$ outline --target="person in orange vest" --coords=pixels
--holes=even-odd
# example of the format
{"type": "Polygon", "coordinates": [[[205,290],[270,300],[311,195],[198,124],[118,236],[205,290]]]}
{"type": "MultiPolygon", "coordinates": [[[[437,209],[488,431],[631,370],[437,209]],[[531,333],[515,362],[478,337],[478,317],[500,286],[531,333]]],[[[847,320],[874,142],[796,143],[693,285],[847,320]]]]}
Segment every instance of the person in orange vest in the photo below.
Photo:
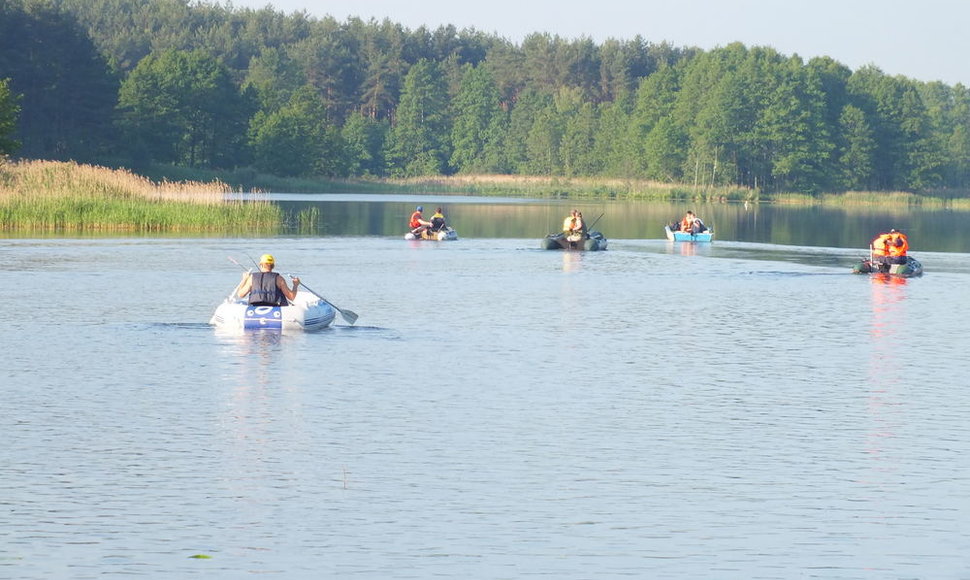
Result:
{"type": "Polygon", "coordinates": [[[415,211],[412,214],[409,223],[409,228],[411,229],[411,233],[420,238],[422,233],[431,226],[431,222],[423,219],[423,206],[417,206],[415,211]]]}
{"type": "Polygon", "coordinates": [[[907,235],[895,229],[891,229],[888,235],[889,237],[887,245],[888,250],[888,263],[893,264],[907,264],[907,254],[909,247],[907,235]]]}
{"type": "Polygon", "coordinates": [[[707,230],[706,226],[703,223],[692,211],[687,211],[685,216],[681,221],[680,230],[687,233],[694,234],[700,233],[707,230]]]}
{"type": "Polygon", "coordinates": [[[871,243],[872,261],[874,265],[883,266],[888,266],[889,262],[889,245],[892,234],[890,233],[884,233],[877,236],[871,243]]]}

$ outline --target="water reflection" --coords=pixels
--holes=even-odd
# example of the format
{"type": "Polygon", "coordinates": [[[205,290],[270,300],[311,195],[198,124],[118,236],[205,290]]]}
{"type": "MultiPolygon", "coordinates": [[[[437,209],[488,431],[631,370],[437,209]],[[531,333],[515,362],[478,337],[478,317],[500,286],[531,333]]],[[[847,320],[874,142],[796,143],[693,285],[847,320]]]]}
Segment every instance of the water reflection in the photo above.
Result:
{"type": "Polygon", "coordinates": [[[571,272],[580,271],[582,268],[582,263],[584,254],[582,252],[562,251],[562,262],[563,266],[562,268],[564,272],[571,272]]]}
{"type": "Polygon", "coordinates": [[[896,343],[901,339],[897,335],[904,312],[901,306],[906,297],[905,288],[908,279],[900,277],[873,273],[870,277],[871,297],[870,334],[873,350],[870,359],[870,377],[875,384],[884,384],[887,379],[893,379],[893,359],[902,355],[901,345],[896,343]]]}
{"type": "Polygon", "coordinates": [[[258,330],[242,331],[233,331],[216,328],[215,333],[222,343],[235,349],[235,354],[244,355],[264,355],[268,352],[267,347],[277,347],[282,341],[283,333],[276,331],[262,331],[258,330]]]}
{"type": "Polygon", "coordinates": [[[223,447],[220,466],[222,479],[228,488],[239,515],[249,525],[259,526],[272,519],[272,504],[277,501],[270,491],[280,480],[280,464],[286,463],[287,454],[301,448],[305,433],[302,409],[302,383],[295,384],[285,367],[288,363],[287,350],[299,348],[299,340],[280,332],[249,331],[233,334],[217,334],[224,349],[221,359],[227,366],[220,381],[224,391],[224,403],[216,415],[223,447]]]}
{"type": "Polygon", "coordinates": [[[668,240],[665,244],[665,253],[669,254],[685,256],[693,256],[698,255],[707,256],[711,255],[712,247],[712,243],[678,242],[668,240]]]}
{"type": "Polygon", "coordinates": [[[278,359],[284,337],[284,333],[271,331],[244,331],[232,332],[216,330],[216,334],[225,351],[223,360],[232,361],[232,370],[238,372],[238,376],[226,377],[236,380],[239,384],[254,383],[264,386],[270,382],[274,370],[273,368],[278,359]]]}
{"type": "Polygon", "coordinates": [[[891,440],[895,438],[899,422],[897,415],[900,408],[899,392],[902,379],[905,340],[900,331],[905,315],[906,286],[907,279],[891,275],[874,274],[870,276],[871,298],[871,313],[869,317],[871,352],[868,362],[866,410],[871,423],[866,433],[865,453],[872,463],[872,473],[867,484],[881,487],[887,474],[898,472],[898,465],[887,451],[891,440]]]}
{"type": "MultiPolygon", "coordinates": [[[[424,203],[428,205],[432,199],[447,207],[448,221],[464,238],[540,238],[550,232],[558,231],[564,215],[574,206],[587,216],[597,216],[596,228],[610,239],[664,239],[664,225],[690,209],[706,217],[705,222],[717,230],[719,240],[803,246],[866,248],[875,233],[894,227],[908,231],[915,251],[970,252],[970,229],[964,227],[970,217],[970,212],[913,207],[900,211],[896,208],[795,206],[732,203],[698,204],[675,202],[544,200],[496,200],[491,198],[427,196],[424,203]]],[[[317,208],[321,218],[316,231],[302,234],[334,236],[403,236],[415,202],[380,196],[347,196],[272,194],[271,198],[286,212],[293,215],[311,207],[317,208]]]]}
{"type": "Polygon", "coordinates": [[[667,245],[668,253],[674,253],[686,256],[694,256],[697,252],[697,244],[688,242],[687,243],[681,242],[668,241],[667,245]]]}

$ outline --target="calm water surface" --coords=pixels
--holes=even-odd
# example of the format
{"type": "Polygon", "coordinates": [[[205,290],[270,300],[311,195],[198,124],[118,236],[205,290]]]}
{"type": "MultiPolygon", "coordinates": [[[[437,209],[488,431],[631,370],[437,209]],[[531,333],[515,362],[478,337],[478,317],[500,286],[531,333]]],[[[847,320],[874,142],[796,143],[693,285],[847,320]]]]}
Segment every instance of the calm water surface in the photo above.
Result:
{"type": "Polygon", "coordinates": [[[850,275],[859,249],[722,240],[700,247],[648,238],[613,238],[608,252],[583,254],[541,251],[536,237],[466,237],[454,243],[411,243],[388,236],[297,236],[266,239],[21,239],[0,241],[0,294],[8,309],[0,340],[6,354],[0,373],[0,511],[0,577],[24,579],[129,577],[272,578],[970,578],[970,432],[967,397],[968,254],[921,250],[926,276],[901,282],[850,275]],[[241,275],[228,256],[244,261],[265,251],[276,254],[279,271],[296,273],[334,303],[361,315],[358,323],[309,335],[220,335],[205,323],[241,275]]]}

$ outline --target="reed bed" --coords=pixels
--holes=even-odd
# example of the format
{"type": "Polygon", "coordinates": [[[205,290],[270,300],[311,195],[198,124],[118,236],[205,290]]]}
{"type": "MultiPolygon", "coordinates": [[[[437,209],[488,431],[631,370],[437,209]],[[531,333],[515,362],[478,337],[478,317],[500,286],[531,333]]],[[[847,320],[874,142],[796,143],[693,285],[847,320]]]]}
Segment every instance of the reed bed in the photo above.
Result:
{"type": "Polygon", "coordinates": [[[932,192],[925,194],[916,194],[909,192],[887,192],[851,191],[843,194],[824,196],[824,203],[835,205],[885,205],[915,207],[921,207],[929,209],[963,209],[970,208],[970,199],[963,197],[952,197],[938,193],[932,192]]]}
{"type": "Polygon", "coordinates": [[[446,193],[462,193],[485,196],[525,196],[537,198],[566,199],[613,199],[620,200],[720,202],[725,201],[759,201],[758,190],[730,187],[696,188],[686,185],[643,180],[596,178],[575,178],[505,175],[455,175],[449,176],[383,180],[385,184],[394,185],[404,191],[446,193]]]}
{"type": "Polygon", "coordinates": [[[222,180],[249,189],[278,192],[400,194],[477,195],[487,197],[521,197],[590,200],[629,200],[721,203],[725,202],[770,203],[793,205],[833,205],[847,208],[879,205],[905,208],[918,205],[958,210],[970,210],[970,191],[929,191],[916,194],[905,192],[861,191],[815,194],[787,192],[766,192],[760,189],[735,186],[706,187],[646,180],[593,177],[574,178],[501,174],[467,174],[405,178],[358,178],[354,179],[286,178],[265,175],[246,168],[225,172],[216,172],[167,166],[154,166],[149,174],[159,178],[222,180]]]}
{"type": "Polygon", "coordinates": [[[25,161],[0,165],[0,230],[63,231],[82,232],[101,231],[154,232],[234,232],[241,231],[273,233],[281,227],[283,217],[280,209],[267,201],[242,201],[225,199],[231,188],[222,182],[155,182],[126,170],[54,161],[25,161]]]}

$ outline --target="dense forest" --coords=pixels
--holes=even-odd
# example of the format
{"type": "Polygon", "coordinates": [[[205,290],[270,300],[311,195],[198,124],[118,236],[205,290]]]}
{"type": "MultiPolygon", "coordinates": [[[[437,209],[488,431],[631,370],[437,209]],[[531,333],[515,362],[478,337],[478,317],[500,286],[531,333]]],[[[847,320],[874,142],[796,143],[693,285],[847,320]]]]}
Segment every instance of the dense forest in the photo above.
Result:
{"type": "Polygon", "coordinates": [[[913,191],[970,190],[970,92],[967,88],[886,75],[872,64],[854,71],[831,58],[803,59],[737,43],[707,51],[637,38],[602,42],[535,33],[519,44],[468,28],[407,29],[390,21],[322,18],[185,0],[0,0],[0,152],[33,159],[73,160],[136,169],[161,164],[210,169],[247,168],[279,176],[334,177],[400,177],[457,174],[501,174],[646,179],[699,186],[739,186],[770,192],[913,191]]]}

